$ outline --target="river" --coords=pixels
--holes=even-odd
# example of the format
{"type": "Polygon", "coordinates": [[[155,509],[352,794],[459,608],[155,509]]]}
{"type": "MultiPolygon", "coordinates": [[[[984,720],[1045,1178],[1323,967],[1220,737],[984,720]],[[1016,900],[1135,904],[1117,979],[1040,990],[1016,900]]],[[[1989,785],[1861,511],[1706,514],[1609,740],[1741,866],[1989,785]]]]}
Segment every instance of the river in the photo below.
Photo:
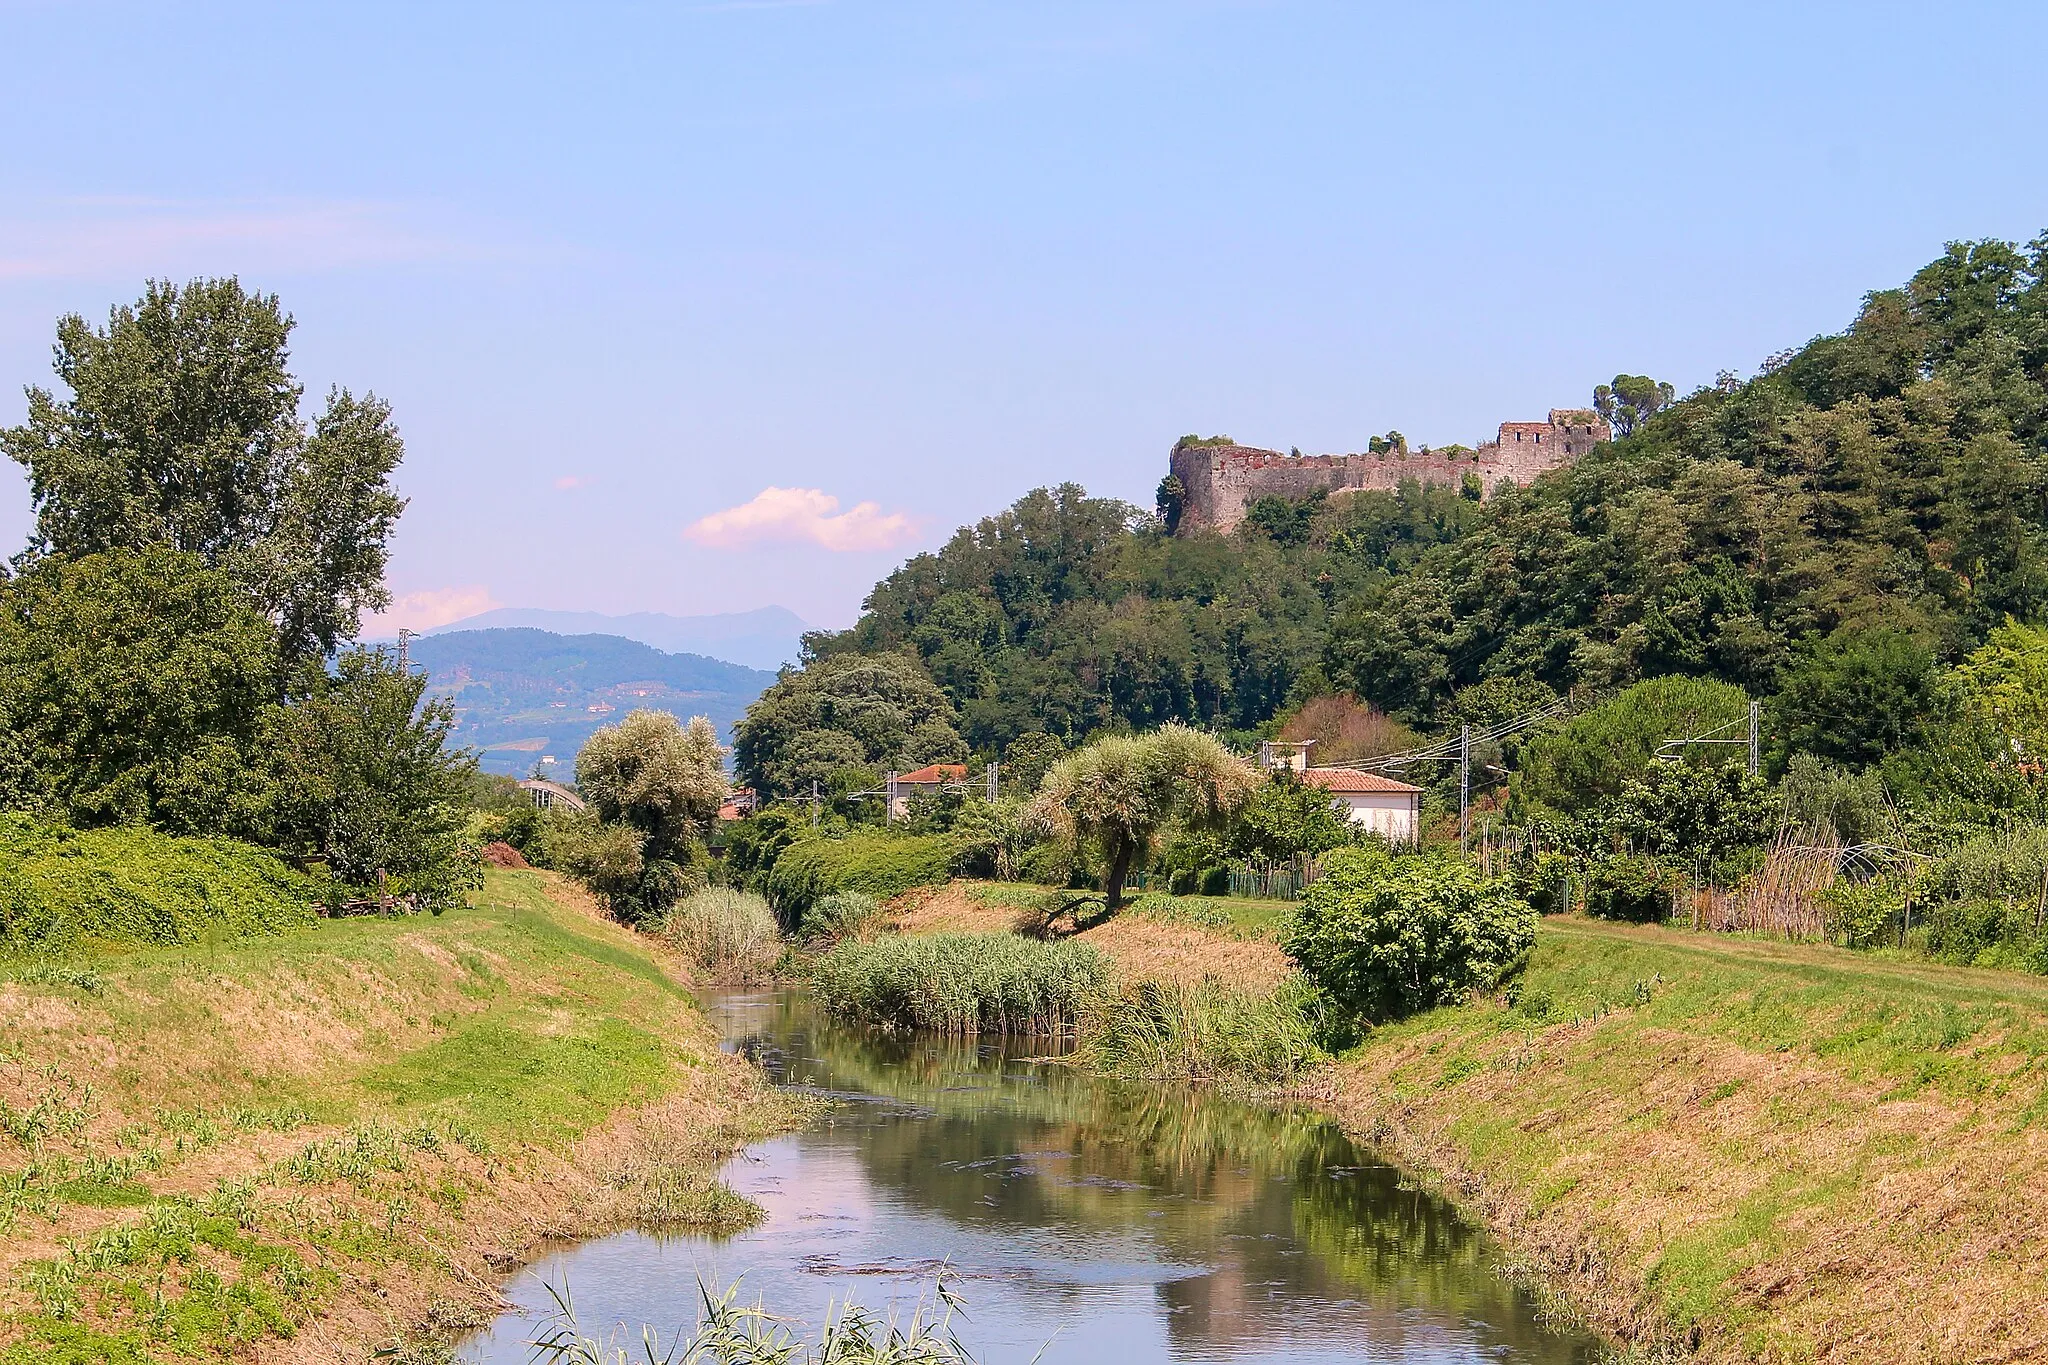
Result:
{"type": "Polygon", "coordinates": [[[707,1005],[729,1044],[753,1056],[778,1082],[818,1091],[839,1102],[811,1128],[757,1145],[732,1162],[727,1181],[768,1210],[762,1224],[727,1239],[623,1233],[556,1251],[514,1278],[505,1292],[520,1307],[465,1344],[459,1358],[480,1365],[523,1363],[551,1284],[572,1293],[585,1332],[624,1326],[623,1341],[637,1342],[642,1323],[666,1335],[693,1323],[699,1278],[718,1288],[743,1275],[743,1297],[816,1327],[835,1298],[907,1314],[947,1264],[967,1305],[959,1336],[987,1365],[1084,1365],[1162,1362],[1396,1362],[1431,1365],[1486,1361],[1577,1365],[1600,1358],[1595,1339],[1544,1325],[1527,1293],[1499,1273],[1496,1249],[1452,1209],[1309,1110],[1271,1110],[1184,1088],[1104,1082],[1047,1061],[1029,1040],[967,1044],[875,1037],[830,1023],[798,994],[715,995],[707,1005]]]}

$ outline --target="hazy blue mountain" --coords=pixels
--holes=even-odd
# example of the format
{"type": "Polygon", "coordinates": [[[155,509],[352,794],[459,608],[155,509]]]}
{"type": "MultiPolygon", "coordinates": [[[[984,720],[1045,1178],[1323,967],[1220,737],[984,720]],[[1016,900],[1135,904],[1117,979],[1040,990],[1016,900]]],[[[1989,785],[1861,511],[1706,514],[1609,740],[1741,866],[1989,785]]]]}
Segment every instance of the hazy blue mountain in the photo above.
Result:
{"type": "Polygon", "coordinates": [[[770,670],[797,659],[800,635],[809,627],[789,609],[773,606],[745,612],[695,616],[678,616],[648,612],[614,616],[590,612],[511,607],[495,609],[426,633],[432,635],[492,628],[532,628],[567,636],[593,634],[627,638],[665,651],[696,654],[770,670]]]}
{"type": "Polygon", "coordinates": [[[572,772],[574,756],[594,730],[642,707],[709,717],[729,743],[731,726],[774,679],[773,673],[691,653],[669,653],[632,639],[602,634],[563,635],[532,628],[452,630],[415,639],[410,646],[412,662],[428,671],[430,689],[455,701],[458,726],[452,741],[479,749],[484,770],[525,776],[545,754],[556,757],[555,771],[572,772]]]}

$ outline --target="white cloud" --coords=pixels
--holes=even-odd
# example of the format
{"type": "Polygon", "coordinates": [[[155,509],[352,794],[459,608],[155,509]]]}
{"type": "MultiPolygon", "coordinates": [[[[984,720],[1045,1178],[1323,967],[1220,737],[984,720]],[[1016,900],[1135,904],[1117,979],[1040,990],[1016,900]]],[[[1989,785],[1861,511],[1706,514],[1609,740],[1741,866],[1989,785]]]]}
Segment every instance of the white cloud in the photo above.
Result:
{"type": "Polygon", "coordinates": [[[770,487],[744,504],[705,516],[684,529],[685,538],[706,546],[732,548],[763,542],[810,543],[831,551],[880,551],[900,546],[918,534],[911,517],[901,512],[883,513],[876,502],[864,501],[841,513],[838,499],[818,489],[770,487]]]}
{"type": "Polygon", "coordinates": [[[448,624],[501,606],[486,586],[468,585],[425,590],[396,596],[387,610],[363,621],[362,636],[367,639],[390,638],[402,627],[420,631],[448,624]]]}

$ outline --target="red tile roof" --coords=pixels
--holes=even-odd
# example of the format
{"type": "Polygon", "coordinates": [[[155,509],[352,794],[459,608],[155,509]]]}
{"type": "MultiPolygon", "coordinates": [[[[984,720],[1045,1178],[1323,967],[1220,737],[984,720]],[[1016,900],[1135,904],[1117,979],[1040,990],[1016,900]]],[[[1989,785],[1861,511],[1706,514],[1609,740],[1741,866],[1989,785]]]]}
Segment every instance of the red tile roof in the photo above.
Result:
{"type": "Polygon", "coordinates": [[[910,772],[899,774],[896,780],[899,786],[904,784],[927,785],[938,785],[963,782],[966,778],[968,770],[965,764],[932,764],[910,772]]]}
{"type": "Polygon", "coordinates": [[[1335,793],[1420,793],[1421,788],[1376,774],[1347,769],[1310,767],[1301,774],[1304,782],[1335,793]]]}

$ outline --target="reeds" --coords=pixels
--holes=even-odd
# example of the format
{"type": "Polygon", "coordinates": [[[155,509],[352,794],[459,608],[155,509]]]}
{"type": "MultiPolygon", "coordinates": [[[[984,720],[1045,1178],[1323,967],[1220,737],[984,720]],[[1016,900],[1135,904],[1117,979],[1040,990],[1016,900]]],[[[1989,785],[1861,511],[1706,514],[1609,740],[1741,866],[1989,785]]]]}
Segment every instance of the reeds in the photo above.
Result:
{"type": "Polygon", "coordinates": [[[778,922],[767,901],[760,896],[726,887],[709,887],[689,895],[668,909],[655,927],[657,935],[682,950],[714,982],[743,984],[767,978],[782,954],[782,945],[778,922]]]}
{"type": "Polygon", "coordinates": [[[1057,1035],[1071,1033],[1108,996],[1113,974],[1108,960],[1094,947],[1069,941],[1045,942],[999,934],[947,934],[842,942],[819,958],[814,968],[813,992],[831,1014],[851,1022],[959,1036],[982,1034],[1057,1035]]]}
{"type": "Polygon", "coordinates": [[[1233,1081],[1257,1085],[1283,1084],[1325,1055],[1320,1044],[1323,1009],[1315,991],[1296,973],[1270,992],[1247,991],[1210,978],[1199,983],[1146,979],[1135,984],[1107,1003],[1093,1022],[1083,1050],[1085,1059],[1094,1070],[1138,1080],[1233,1081]]]}
{"type": "Polygon", "coordinates": [[[1679,919],[1690,918],[1694,926],[1719,931],[1761,932],[1790,940],[1816,941],[1826,937],[1828,908],[1824,894],[1838,877],[1843,849],[1831,835],[1812,832],[1799,836],[1787,831],[1775,838],[1762,867],[1731,891],[1708,888],[1690,893],[1690,902],[1678,906],[1679,919]]]}

